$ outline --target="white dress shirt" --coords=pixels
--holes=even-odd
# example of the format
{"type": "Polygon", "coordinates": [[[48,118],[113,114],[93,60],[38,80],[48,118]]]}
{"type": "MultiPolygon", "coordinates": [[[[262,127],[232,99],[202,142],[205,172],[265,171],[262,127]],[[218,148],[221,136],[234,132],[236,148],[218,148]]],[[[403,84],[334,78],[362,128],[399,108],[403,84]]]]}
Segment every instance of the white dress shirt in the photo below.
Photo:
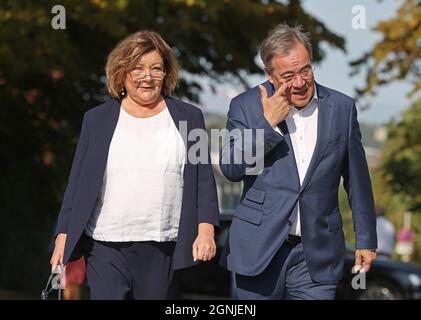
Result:
{"type": "MultiPolygon", "coordinates": [[[[318,111],[318,101],[316,87],[314,90],[314,95],[309,104],[300,110],[292,106],[289,113],[285,119],[287,125],[291,140],[300,181],[300,186],[303,182],[305,177],[311,160],[313,155],[317,139],[318,111]]],[[[301,236],[300,213],[300,208],[298,203],[297,219],[293,223],[290,230],[290,234],[293,235],[301,236]]],[[[282,134],[278,126],[274,129],[282,135],[282,134]]]]}
{"type": "Polygon", "coordinates": [[[167,108],[154,116],[146,118],[137,118],[130,115],[121,107],[118,122],[109,149],[109,153],[101,191],[94,211],[84,231],[95,240],[115,242],[138,241],[173,241],[177,239],[183,191],[183,172],[185,160],[185,148],[183,140],[167,108]]]}

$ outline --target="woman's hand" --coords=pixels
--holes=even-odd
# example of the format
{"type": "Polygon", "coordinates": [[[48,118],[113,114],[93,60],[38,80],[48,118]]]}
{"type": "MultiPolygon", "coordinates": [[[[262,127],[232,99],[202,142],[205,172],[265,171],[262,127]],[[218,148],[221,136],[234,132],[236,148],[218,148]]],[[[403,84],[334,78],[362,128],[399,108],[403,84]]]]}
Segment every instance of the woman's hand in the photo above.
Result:
{"type": "Polygon", "coordinates": [[[50,263],[52,267],[52,270],[56,270],[55,269],[59,262],[63,265],[63,260],[65,244],[67,238],[67,234],[63,233],[60,234],[56,236],[55,245],[54,251],[51,258],[50,263]]]}
{"type": "Polygon", "coordinates": [[[198,229],[198,235],[196,239],[193,244],[193,260],[195,261],[199,260],[200,261],[206,261],[210,260],[215,256],[216,252],[216,245],[214,239],[214,225],[207,223],[200,223],[198,229]]]}

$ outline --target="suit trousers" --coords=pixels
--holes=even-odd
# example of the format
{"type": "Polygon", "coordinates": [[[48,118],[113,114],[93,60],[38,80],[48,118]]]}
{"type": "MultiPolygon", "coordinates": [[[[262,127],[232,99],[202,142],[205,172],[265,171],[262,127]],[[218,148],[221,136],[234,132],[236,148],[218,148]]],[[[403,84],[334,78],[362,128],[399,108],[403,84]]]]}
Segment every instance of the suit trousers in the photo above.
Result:
{"type": "Polygon", "coordinates": [[[330,300],[334,299],[338,282],[314,282],[309,274],[303,252],[303,246],[301,242],[285,242],[278,251],[266,269],[261,274],[254,276],[246,276],[235,273],[236,293],[238,299],[245,300],[330,300]]]}

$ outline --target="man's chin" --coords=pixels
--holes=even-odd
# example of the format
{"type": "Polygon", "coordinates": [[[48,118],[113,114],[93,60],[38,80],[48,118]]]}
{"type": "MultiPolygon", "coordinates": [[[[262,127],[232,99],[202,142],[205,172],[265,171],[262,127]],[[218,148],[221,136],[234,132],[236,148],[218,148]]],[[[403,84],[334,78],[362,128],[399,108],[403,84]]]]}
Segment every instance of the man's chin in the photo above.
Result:
{"type": "Polygon", "coordinates": [[[302,108],[308,105],[308,104],[310,100],[307,96],[305,99],[292,99],[291,101],[293,106],[297,107],[298,108],[302,108]]]}

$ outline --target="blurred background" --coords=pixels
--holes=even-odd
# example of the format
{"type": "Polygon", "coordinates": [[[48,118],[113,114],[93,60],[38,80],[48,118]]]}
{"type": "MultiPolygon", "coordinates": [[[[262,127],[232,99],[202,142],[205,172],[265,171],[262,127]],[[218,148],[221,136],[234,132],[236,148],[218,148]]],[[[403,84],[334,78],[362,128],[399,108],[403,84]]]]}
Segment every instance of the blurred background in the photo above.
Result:
{"type": "MultiPolygon", "coordinates": [[[[38,298],[50,272],[49,261],[53,246],[53,233],[76,144],[84,112],[108,99],[104,67],[107,54],[125,36],[142,28],[158,31],[174,50],[181,66],[180,83],[174,95],[191,101],[203,109],[208,129],[224,127],[230,99],[239,93],[266,80],[258,53],[259,45],[269,30],[280,23],[301,24],[311,34],[316,81],[356,98],[364,146],[372,178],[384,257],[392,270],[386,269],[387,275],[404,270],[406,275],[385,280],[386,275],[381,275],[379,294],[395,292],[392,298],[421,298],[421,294],[406,293],[421,289],[421,273],[414,264],[421,261],[421,0],[346,0],[278,0],[108,0],[28,1],[0,0],[0,131],[2,172],[0,182],[0,210],[2,230],[0,234],[0,299],[38,298]]],[[[230,183],[222,175],[217,164],[219,146],[216,142],[211,148],[223,220],[229,222],[230,210],[234,209],[239,200],[242,187],[240,183],[230,183]]],[[[353,248],[354,240],[351,213],[345,192],[341,188],[340,203],[348,245],[353,248]]],[[[205,274],[219,272],[197,268],[206,281],[219,282],[205,274]]],[[[230,287],[230,277],[221,272],[222,286],[230,287]]],[[[208,292],[208,296],[221,296],[216,292],[208,292]]],[[[225,229],[219,233],[221,244],[225,229]]]]}

